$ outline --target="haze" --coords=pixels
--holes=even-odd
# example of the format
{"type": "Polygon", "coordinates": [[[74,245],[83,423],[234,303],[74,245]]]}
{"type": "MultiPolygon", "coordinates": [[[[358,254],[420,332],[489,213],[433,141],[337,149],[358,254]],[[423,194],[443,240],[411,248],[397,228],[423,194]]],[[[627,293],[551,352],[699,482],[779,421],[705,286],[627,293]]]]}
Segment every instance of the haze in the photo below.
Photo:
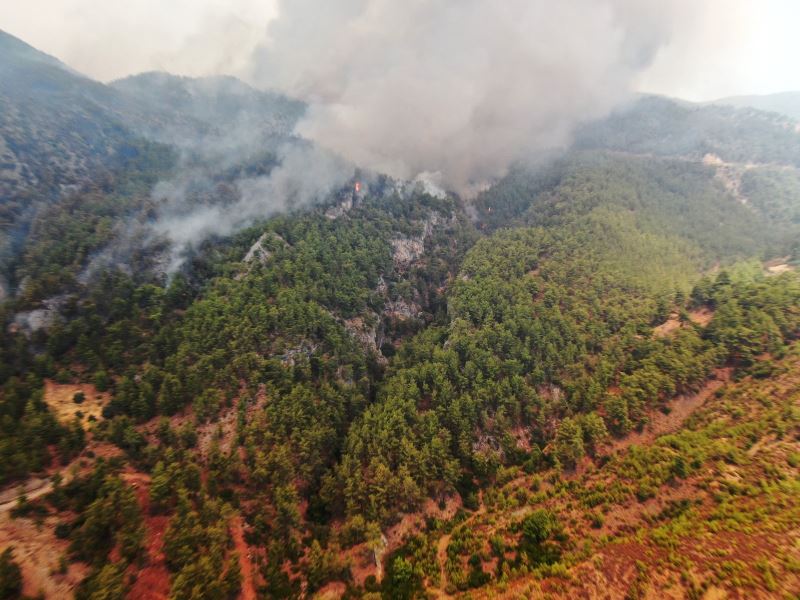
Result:
{"type": "MultiPolygon", "coordinates": [[[[263,39],[268,25],[278,12],[275,0],[138,0],[129,3],[120,0],[30,0],[26,2],[0,2],[0,27],[66,62],[87,75],[105,81],[148,70],[161,70],[194,76],[221,73],[246,75],[250,54],[263,39]]],[[[800,88],[800,75],[795,62],[800,53],[800,37],[795,34],[800,18],[800,4],[791,0],[681,0],[693,14],[683,22],[638,83],[639,89],[694,100],[708,100],[734,94],[769,93],[800,88]]]]}
{"type": "MultiPolygon", "coordinates": [[[[2,9],[0,26],[91,76],[103,81],[153,69],[194,76],[231,73],[261,89],[270,89],[305,102],[306,110],[293,132],[351,164],[401,180],[421,179],[468,198],[506,174],[511,165],[567,148],[580,124],[600,119],[641,91],[698,100],[735,94],[767,92],[795,87],[793,65],[786,64],[797,54],[791,27],[800,11],[787,0],[707,0],[701,3],[684,0],[506,0],[499,4],[491,0],[360,0],[176,1],[164,8],[154,0],[125,4],[93,0],[35,1],[26,8],[2,9]]],[[[251,146],[247,129],[230,133],[223,146],[228,153],[251,146]]],[[[274,185],[251,187],[260,198],[274,196],[274,185]]],[[[315,192],[330,186],[330,176],[308,188],[315,192]]],[[[191,220],[217,228],[219,218],[191,220]]],[[[263,200],[251,204],[264,215],[263,200]]],[[[308,175],[290,172],[290,181],[308,175]]]]}

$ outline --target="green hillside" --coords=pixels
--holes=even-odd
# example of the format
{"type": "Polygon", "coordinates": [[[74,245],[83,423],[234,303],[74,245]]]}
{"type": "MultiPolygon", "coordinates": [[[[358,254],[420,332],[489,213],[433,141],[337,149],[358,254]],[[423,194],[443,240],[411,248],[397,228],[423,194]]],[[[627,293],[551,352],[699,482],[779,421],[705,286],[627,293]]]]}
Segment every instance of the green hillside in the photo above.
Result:
{"type": "Polygon", "coordinates": [[[194,80],[148,73],[104,87],[3,34],[0,65],[17,83],[0,83],[0,137],[20,178],[6,178],[0,226],[6,242],[0,307],[0,551],[0,587],[14,597],[40,564],[49,595],[80,598],[274,598],[577,597],[765,597],[799,593],[797,343],[800,332],[800,135],[779,115],[646,98],[580,131],[571,150],[545,161],[515,167],[473,200],[426,193],[422,187],[370,173],[330,191],[316,203],[256,219],[234,233],[198,239],[178,272],[166,272],[168,240],[150,234],[160,208],[154,186],[196,168],[203,176],[186,194],[188,204],[236,208],[241,174],[266,175],[281,164],[274,143],[287,141],[303,104],[226,79],[194,80]],[[223,160],[203,143],[255,123],[254,145],[223,160]]]}

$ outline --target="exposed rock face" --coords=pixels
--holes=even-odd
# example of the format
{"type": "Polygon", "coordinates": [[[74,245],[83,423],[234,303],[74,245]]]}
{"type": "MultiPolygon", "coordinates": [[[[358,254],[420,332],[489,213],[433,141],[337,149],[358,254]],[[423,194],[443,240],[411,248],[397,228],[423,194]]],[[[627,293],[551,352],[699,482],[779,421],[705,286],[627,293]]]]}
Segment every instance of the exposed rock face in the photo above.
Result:
{"type": "MultiPolygon", "coordinates": [[[[276,233],[268,231],[261,235],[253,244],[243,258],[243,262],[250,264],[257,260],[262,264],[266,264],[272,256],[273,252],[268,247],[270,241],[275,240],[284,246],[288,245],[284,239],[276,233]]],[[[270,244],[274,248],[276,244],[270,244]]]]}
{"type": "MultiPolygon", "coordinates": [[[[366,348],[380,354],[379,348],[383,342],[383,333],[379,329],[377,325],[369,325],[364,318],[357,316],[344,321],[344,327],[366,348]]],[[[376,314],[374,321],[378,321],[376,314]]]]}
{"type": "Polygon", "coordinates": [[[393,301],[390,300],[385,303],[382,314],[391,318],[403,320],[417,317],[421,311],[421,307],[417,304],[412,302],[410,303],[404,299],[400,298],[393,301]]]}
{"type": "MultiPolygon", "coordinates": [[[[384,301],[383,308],[378,312],[369,312],[352,318],[340,321],[352,336],[367,349],[373,351],[380,360],[384,359],[381,350],[384,343],[394,341],[393,336],[397,325],[403,322],[418,319],[422,316],[423,310],[418,292],[413,291],[411,295],[392,297],[386,279],[381,275],[374,290],[384,301]]],[[[425,219],[418,222],[419,234],[415,236],[399,235],[391,240],[393,251],[393,272],[390,280],[399,282],[405,279],[403,275],[414,263],[424,256],[426,242],[437,228],[452,222],[452,217],[445,216],[432,210],[425,219]]],[[[334,218],[331,211],[344,209],[348,203],[344,202],[334,209],[329,209],[328,218],[334,218]]]]}
{"type": "Polygon", "coordinates": [[[395,265],[398,269],[406,269],[424,253],[424,239],[420,238],[411,238],[403,237],[391,241],[394,251],[393,258],[395,265]]]}
{"type": "Polygon", "coordinates": [[[325,216],[330,219],[334,220],[348,213],[353,207],[353,200],[352,196],[350,196],[344,200],[337,205],[328,209],[325,213],[325,216]]]}
{"type": "Polygon", "coordinates": [[[422,224],[422,231],[421,235],[412,237],[404,236],[399,236],[391,241],[394,251],[393,258],[395,266],[398,270],[405,270],[415,261],[423,255],[425,250],[425,242],[431,235],[435,228],[446,222],[445,218],[437,212],[433,212],[422,224]]]}
{"type": "Polygon", "coordinates": [[[703,159],[703,163],[716,169],[715,178],[720,181],[728,192],[738,201],[745,206],[749,201],[741,191],[742,177],[745,171],[753,167],[753,165],[727,163],[714,154],[706,154],[703,159]]]}
{"type": "Polygon", "coordinates": [[[250,263],[257,260],[263,264],[268,261],[272,254],[271,252],[264,247],[264,243],[270,234],[264,232],[250,248],[244,257],[243,262],[250,263]]]}
{"type": "Polygon", "coordinates": [[[303,341],[302,343],[295,347],[288,349],[282,354],[278,356],[283,364],[287,366],[294,366],[296,363],[296,357],[302,355],[309,357],[316,351],[320,344],[303,341]]]}

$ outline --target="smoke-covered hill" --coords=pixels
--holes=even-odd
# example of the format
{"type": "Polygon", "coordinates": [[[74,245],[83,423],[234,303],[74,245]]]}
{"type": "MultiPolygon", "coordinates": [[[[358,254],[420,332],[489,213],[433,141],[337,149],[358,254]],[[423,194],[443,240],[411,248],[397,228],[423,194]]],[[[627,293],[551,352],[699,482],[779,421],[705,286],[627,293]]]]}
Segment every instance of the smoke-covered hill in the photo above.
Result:
{"type": "Polygon", "coordinates": [[[731,106],[739,108],[752,108],[763,111],[778,113],[800,122],[800,92],[783,92],[779,93],[760,95],[749,95],[735,96],[723,98],[714,101],[710,104],[731,106]]]}
{"type": "MultiPolygon", "coordinates": [[[[304,106],[279,95],[257,91],[234,79],[224,77],[194,80],[154,72],[106,85],[82,76],[61,62],[0,31],[0,298],[6,293],[9,281],[16,287],[12,264],[25,252],[28,235],[36,217],[45,207],[91,188],[118,189],[122,180],[143,178],[148,189],[139,189],[139,195],[148,196],[154,183],[175,164],[211,165],[217,171],[250,167],[273,156],[278,145],[287,139],[304,106]]],[[[130,213],[130,207],[112,212],[116,220],[130,213]]]]}
{"type": "Polygon", "coordinates": [[[138,138],[194,149],[214,143],[232,151],[246,139],[261,142],[271,137],[288,136],[303,110],[303,105],[276,94],[260,92],[233,78],[221,77],[193,80],[160,73],[148,73],[105,85],[80,75],[59,61],[36,50],[10,35],[0,31],[0,102],[4,103],[0,116],[0,140],[3,160],[0,175],[0,196],[7,199],[28,190],[45,188],[53,194],[65,186],[83,183],[103,167],[112,168],[129,156],[138,138]]]}
{"type": "Polygon", "coordinates": [[[797,122],[788,117],[751,108],[735,108],[727,106],[707,106],[675,101],[663,97],[651,96],[642,98],[617,110],[607,118],[587,125],[577,132],[575,146],[582,149],[607,149],[635,154],[649,154],[661,156],[678,156],[699,160],[709,153],[727,162],[732,162],[800,166],[800,130],[797,122]]]}
{"type": "Polygon", "coordinates": [[[0,197],[6,203],[23,193],[35,190],[51,194],[59,192],[63,187],[80,183],[101,168],[109,166],[120,157],[126,144],[133,141],[119,117],[110,107],[123,104],[118,93],[73,71],[55,59],[37,51],[7,34],[0,32],[0,103],[0,142],[2,150],[2,169],[0,173],[0,197]]]}
{"type": "Polygon", "coordinates": [[[147,138],[179,145],[200,145],[196,140],[212,136],[227,137],[230,150],[235,150],[234,140],[258,139],[259,143],[267,143],[270,137],[288,136],[292,134],[294,125],[303,112],[303,104],[278,94],[258,91],[235,78],[222,76],[196,79],[175,76],[160,72],[151,72],[112,82],[110,87],[125,96],[131,107],[125,120],[133,130],[147,138]]]}

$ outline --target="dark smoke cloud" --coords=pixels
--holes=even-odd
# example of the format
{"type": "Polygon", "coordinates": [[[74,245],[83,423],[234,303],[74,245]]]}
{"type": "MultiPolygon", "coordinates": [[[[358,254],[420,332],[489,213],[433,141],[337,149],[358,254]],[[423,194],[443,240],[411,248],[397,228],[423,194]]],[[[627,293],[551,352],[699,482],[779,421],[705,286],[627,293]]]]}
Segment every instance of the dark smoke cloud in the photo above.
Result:
{"type": "Polygon", "coordinates": [[[534,151],[564,145],[578,122],[603,116],[628,94],[638,74],[649,65],[685,9],[691,10],[693,3],[679,0],[402,0],[280,0],[278,17],[270,24],[266,41],[255,53],[250,76],[259,85],[278,88],[309,103],[308,115],[299,124],[296,132],[360,165],[407,180],[423,172],[440,173],[446,187],[467,194],[475,185],[502,175],[510,164],[534,151]]]}

